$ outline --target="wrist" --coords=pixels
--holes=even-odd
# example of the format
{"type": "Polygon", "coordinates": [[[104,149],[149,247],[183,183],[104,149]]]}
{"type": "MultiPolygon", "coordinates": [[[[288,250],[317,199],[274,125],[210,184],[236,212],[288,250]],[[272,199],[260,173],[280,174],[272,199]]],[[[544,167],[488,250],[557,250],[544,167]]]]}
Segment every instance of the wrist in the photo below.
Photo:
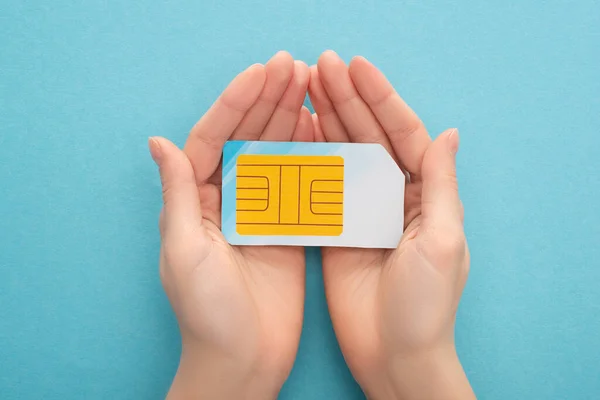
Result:
{"type": "Polygon", "coordinates": [[[374,390],[366,390],[368,398],[373,400],[384,399],[398,399],[407,400],[420,399],[443,400],[467,400],[476,399],[454,348],[454,347],[429,351],[407,356],[394,356],[387,361],[381,375],[381,379],[378,385],[373,385],[374,390]]]}
{"type": "Polygon", "coordinates": [[[168,400],[207,399],[275,399],[285,379],[281,379],[277,371],[269,371],[268,367],[257,360],[244,360],[207,350],[200,351],[183,348],[178,369],[167,397],[168,400]]]}

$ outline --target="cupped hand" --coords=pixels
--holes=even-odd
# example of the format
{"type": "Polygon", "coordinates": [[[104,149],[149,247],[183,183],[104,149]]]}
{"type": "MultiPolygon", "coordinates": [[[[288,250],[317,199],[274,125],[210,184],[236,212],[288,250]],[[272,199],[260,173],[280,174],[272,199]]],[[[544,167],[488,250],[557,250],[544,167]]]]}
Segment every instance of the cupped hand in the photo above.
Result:
{"type": "Polygon", "coordinates": [[[348,66],[334,53],[329,51],[320,56],[317,66],[311,67],[309,94],[316,113],[313,117],[316,139],[335,142],[368,142],[382,144],[407,174],[405,205],[405,232],[397,248],[392,250],[345,248],[326,248],[322,250],[324,279],[328,304],[336,335],[345,358],[354,376],[370,398],[466,399],[473,396],[457,358],[454,346],[454,325],[457,306],[468,275],[469,255],[463,228],[463,209],[459,198],[455,168],[455,157],[459,144],[457,130],[447,130],[432,142],[422,122],[400,97],[380,71],[362,57],[354,58],[348,66]],[[457,386],[448,388],[448,381],[457,386]]]}
{"type": "Polygon", "coordinates": [[[236,77],[193,128],[182,151],[165,138],[150,138],[150,150],[159,167],[163,189],[164,206],[160,218],[161,243],[160,266],[161,280],[178,319],[182,337],[182,353],[180,365],[169,398],[209,398],[213,399],[274,398],[291,370],[299,343],[303,314],[305,271],[304,249],[289,247],[231,247],[220,232],[221,216],[220,186],[221,182],[220,160],[224,143],[228,140],[312,141],[314,137],[310,111],[302,106],[306,94],[309,78],[308,65],[293,59],[288,53],[279,52],[265,65],[253,65],[236,77]]]}

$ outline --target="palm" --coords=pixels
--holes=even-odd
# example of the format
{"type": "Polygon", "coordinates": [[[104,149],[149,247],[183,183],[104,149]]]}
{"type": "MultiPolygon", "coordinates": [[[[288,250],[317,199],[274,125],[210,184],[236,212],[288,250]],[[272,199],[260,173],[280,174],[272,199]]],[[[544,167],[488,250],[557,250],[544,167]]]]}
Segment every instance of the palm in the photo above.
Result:
{"type": "MultiPolygon", "coordinates": [[[[227,328],[215,335],[223,342],[219,344],[229,349],[236,347],[241,351],[248,348],[261,348],[267,353],[274,353],[292,361],[301,328],[304,293],[304,268],[305,262],[304,249],[295,247],[253,246],[230,246],[213,218],[203,220],[203,229],[195,241],[197,245],[196,254],[206,254],[206,248],[210,249],[204,259],[197,259],[198,265],[192,278],[196,287],[211,287],[215,289],[194,299],[194,304],[200,307],[207,306],[206,313],[199,313],[199,317],[207,314],[214,304],[220,304],[220,323],[212,326],[227,328]]],[[[206,190],[213,195],[201,197],[201,207],[205,214],[220,218],[219,196],[212,196],[218,193],[218,188],[215,186],[199,190],[206,190]]],[[[205,325],[207,319],[199,318],[194,323],[205,325]]],[[[196,326],[197,331],[203,331],[204,326],[196,326]]]]}
{"type": "MultiPolygon", "coordinates": [[[[230,247],[223,239],[219,232],[208,233],[212,249],[197,267],[193,268],[187,279],[188,284],[197,289],[190,291],[194,294],[186,299],[187,331],[182,333],[204,341],[210,342],[212,347],[220,350],[227,354],[236,354],[242,359],[253,359],[257,356],[256,349],[261,349],[260,357],[275,355],[285,362],[284,370],[291,366],[300,332],[302,320],[302,308],[304,285],[303,271],[304,255],[301,250],[280,252],[275,248],[265,248],[255,253],[250,249],[230,247]],[[218,317],[213,311],[218,308],[218,317]]],[[[204,249],[199,246],[197,250],[200,254],[204,249]]]]}
{"type": "MultiPolygon", "coordinates": [[[[398,248],[394,249],[328,248],[323,249],[324,276],[332,320],[337,327],[338,338],[349,363],[359,364],[368,359],[374,350],[381,355],[383,350],[381,341],[383,334],[379,320],[389,318],[385,316],[394,314],[393,321],[398,319],[398,307],[407,304],[406,299],[390,301],[390,296],[402,295],[398,288],[402,283],[400,268],[415,262],[411,258],[418,254],[415,250],[415,239],[419,228],[421,183],[406,183],[405,213],[406,229],[398,248]],[[389,308],[393,303],[394,309],[389,308]]],[[[410,312],[412,308],[408,307],[404,312],[410,312]]]]}

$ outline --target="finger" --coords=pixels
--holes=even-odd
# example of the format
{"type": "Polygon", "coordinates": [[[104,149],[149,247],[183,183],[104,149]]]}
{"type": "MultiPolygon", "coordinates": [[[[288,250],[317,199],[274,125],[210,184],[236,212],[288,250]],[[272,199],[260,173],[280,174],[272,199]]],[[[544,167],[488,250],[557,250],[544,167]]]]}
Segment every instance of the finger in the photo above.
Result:
{"type": "Polygon", "coordinates": [[[220,160],[223,146],[243,118],[246,113],[255,102],[262,90],[266,77],[264,65],[255,64],[240,74],[233,80],[216,101],[192,129],[185,145],[184,151],[190,160],[194,170],[197,184],[204,182],[215,172],[220,160]]]}
{"type": "Polygon", "coordinates": [[[209,221],[219,229],[221,226],[221,187],[213,184],[205,184],[198,187],[198,195],[202,210],[202,214],[204,221],[209,221]]]}
{"type": "Polygon", "coordinates": [[[292,141],[297,142],[314,142],[314,130],[312,116],[310,112],[307,108],[303,106],[301,110],[300,115],[297,122],[295,130],[292,137],[292,141]]]}
{"type": "Polygon", "coordinates": [[[325,137],[320,123],[319,117],[315,112],[312,116],[313,127],[314,133],[314,141],[317,142],[325,142],[327,141],[325,137]]]}
{"type": "Polygon", "coordinates": [[[352,142],[378,143],[384,146],[390,154],[395,155],[386,135],[368,106],[362,99],[354,86],[349,74],[348,68],[341,58],[333,51],[327,51],[321,55],[318,61],[318,71],[323,85],[333,104],[334,108],[347,131],[352,142]]]}
{"type": "Polygon", "coordinates": [[[266,79],[262,92],[257,100],[247,113],[233,134],[231,139],[236,140],[258,140],[270,119],[277,105],[285,91],[293,75],[294,67],[294,61],[291,55],[284,51],[280,51],[271,58],[265,65],[266,79]]]}
{"type": "Polygon", "coordinates": [[[164,238],[164,208],[165,207],[161,208],[161,211],[159,215],[159,231],[162,239],[163,236],[164,238]]]}
{"type": "Polygon", "coordinates": [[[309,97],[319,119],[322,130],[324,141],[333,142],[349,142],[349,138],[345,128],[338,116],[328,95],[324,88],[320,78],[317,66],[310,66],[310,79],[308,91],[309,97]]]}
{"type": "Polygon", "coordinates": [[[196,183],[192,166],[189,160],[183,152],[167,139],[157,137],[149,139],[149,147],[152,157],[158,166],[161,178],[163,197],[163,209],[160,224],[164,235],[168,235],[173,232],[183,235],[196,231],[202,226],[202,216],[196,183]]]}
{"type": "Polygon", "coordinates": [[[444,232],[458,228],[462,230],[462,206],[459,196],[456,173],[455,156],[458,149],[458,130],[450,129],[441,134],[429,147],[423,159],[422,174],[423,181],[422,194],[422,206],[423,224],[428,228],[433,227],[444,232]]]}
{"type": "Polygon", "coordinates": [[[292,136],[299,117],[301,108],[305,98],[309,80],[309,75],[308,66],[303,62],[296,60],[294,63],[294,69],[293,76],[285,92],[281,98],[260,138],[262,140],[289,141],[292,136]]]}
{"type": "Polygon", "coordinates": [[[394,151],[401,163],[412,176],[419,176],[424,154],[431,140],[422,122],[409,106],[404,102],[384,75],[372,64],[362,57],[355,57],[351,62],[349,68],[350,76],[359,94],[368,105],[388,137],[393,147],[394,151]]]}

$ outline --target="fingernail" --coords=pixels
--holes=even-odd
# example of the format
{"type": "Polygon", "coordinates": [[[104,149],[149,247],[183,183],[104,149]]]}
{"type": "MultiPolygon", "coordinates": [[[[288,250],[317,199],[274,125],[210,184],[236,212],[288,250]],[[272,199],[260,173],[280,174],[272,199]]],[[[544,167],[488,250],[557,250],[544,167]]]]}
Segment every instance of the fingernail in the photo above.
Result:
{"type": "Polygon", "coordinates": [[[161,158],[162,154],[161,147],[159,142],[156,138],[152,137],[151,136],[148,140],[148,144],[150,153],[152,158],[157,165],[161,164],[160,163],[161,158]]]}
{"type": "Polygon", "coordinates": [[[454,128],[452,129],[451,129],[448,135],[448,142],[449,150],[450,152],[453,156],[457,154],[459,147],[459,136],[458,129],[454,128]]]}

